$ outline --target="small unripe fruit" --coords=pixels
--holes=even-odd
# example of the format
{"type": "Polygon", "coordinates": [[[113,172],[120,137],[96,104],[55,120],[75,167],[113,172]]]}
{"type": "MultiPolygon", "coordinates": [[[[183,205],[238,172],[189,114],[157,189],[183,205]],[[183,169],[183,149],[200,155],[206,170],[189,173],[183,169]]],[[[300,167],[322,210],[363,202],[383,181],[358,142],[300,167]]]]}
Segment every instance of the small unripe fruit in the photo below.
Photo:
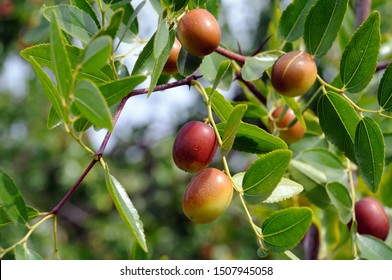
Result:
{"type": "Polygon", "coordinates": [[[178,71],[177,65],[177,61],[181,48],[181,44],[176,37],[175,40],[169,55],[168,59],[165,64],[163,69],[163,73],[168,75],[172,75],[177,73],[178,71]]]}
{"type": "Polygon", "coordinates": [[[195,223],[203,224],[212,222],[222,215],[229,205],[232,199],[233,193],[233,188],[230,178],[223,172],[214,168],[207,168],[194,176],[188,186],[184,194],[182,202],[182,207],[185,214],[189,219],[195,223]]]}
{"type": "Polygon", "coordinates": [[[292,51],[283,55],[277,59],[273,66],[271,74],[271,82],[275,90],[282,95],[288,97],[296,97],[305,94],[311,87],[314,83],[317,77],[317,67],[313,58],[307,53],[303,51],[292,51]]]}
{"type": "Polygon", "coordinates": [[[205,56],[211,53],[219,46],[220,42],[220,28],[218,23],[214,16],[211,13],[204,9],[197,8],[186,13],[181,19],[178,25],[178,29],[177,30],[179,39],[182,45],[191,55],[198,56],[205,56]]]}
{"type": "Polygon", "coordinates": [[[202,122],[192,121],[184,125],[178,132],[174,142],[172,151],[173,159],[178,168],[188,172],[198,172],[206,168],[212,160],[217,150],[218,142],[214,129],[209,125],[202,122]]]}
{"type": "MultiPolygon", "coordinates": [[[[284,114],[281,119],[280,116],[285,106],[279,106],[273,111],[272,116],[276,121],[275,124],[279,129],[284,129],[279,131],[279,137],[283,140],[288,144],[291,144],[299,140],[303,137],[305,133],[305,129],[298,120],[294,125],[289,128],[287,128],[290,123],[295,119],[295,115],[292,109],[288,108],[284,114]]],[[[274,125],[271,121],[270,126],[273,127],[274,125]]]]}
{"type": "Polygon", "coordinates": [[[357,223],[357,232],[360,234],[368,234],[373,236],[382,240],[386,240],[389,232],[390,225],[389,220],[382,205],[379,201],[375,199],[370,197],[366,197],[356,202],[355,207],[355,215],[357,223]]]}

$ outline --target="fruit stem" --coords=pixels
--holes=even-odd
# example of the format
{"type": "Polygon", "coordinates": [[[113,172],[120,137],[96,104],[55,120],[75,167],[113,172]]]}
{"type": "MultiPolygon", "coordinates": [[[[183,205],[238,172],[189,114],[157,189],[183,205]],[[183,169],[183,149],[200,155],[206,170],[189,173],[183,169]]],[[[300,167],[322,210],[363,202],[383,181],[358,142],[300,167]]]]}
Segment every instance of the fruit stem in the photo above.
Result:
{"type": "Polygon", "coordinates": [[[353,242],[352,246],[353,254],[355,259],[359,259],[357,247],[355,241],[356,229],[355,232],[352,232],[355,227],[356,222],[355,207],[356,200],[355,189],[354,181],[352,171],[352,166],[351,161],[347,158],[346,157],[347,165],[347,171],[349,179],[349,184],[351,193],[352,205],[352,210],[351,208],[352,216],[352,220],[351,229],[353,242]]]}

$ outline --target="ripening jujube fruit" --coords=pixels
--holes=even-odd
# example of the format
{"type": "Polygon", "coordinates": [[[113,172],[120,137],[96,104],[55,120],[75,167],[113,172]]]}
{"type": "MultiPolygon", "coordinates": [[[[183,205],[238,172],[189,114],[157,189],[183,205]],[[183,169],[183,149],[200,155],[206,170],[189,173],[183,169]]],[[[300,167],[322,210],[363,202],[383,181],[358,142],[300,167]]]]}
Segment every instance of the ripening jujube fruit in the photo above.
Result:
{"type": "Polygon", "coordinates": [[[165,74],[170,75],[176,74],[178,72],[177,61],[181,48],[181,43],[179,42],[177,38],[176,37],[169,55],[168,59],[165,64],[162,72],[165,74]]]}
{"type": "Polygon", "coordinates": [[[217,21],[213,15],[208,11],[204,9],[198,8],[186,13],[181,19],[178,25],[177,31],[178,33],[178,37],[182,45],[191,55],[198,56],[205,56],[211,53],[219,46],[221,34],[219,25],[217,21]]]}
{"type": "Polygon", "coordinates": [[[386,240],[389,232],[390,225],[389,220],[381,203],[377,200],[371,197],[366,197],[356,202],[355,207],[355,215],[357,223],[357,232],[360,234],[368,234],[378,238],[382,240],[386,240]]]}
{"type": "Polygon", "coordinates": [[[218,146],[218,141],[214,129],[209,125],[205,123],[197,121],[191,121],[184,125],[178,132],[174,142],[172,151],[173,159],[178,168],[188,172],[196,173],[206,168],[210,163],[214,157],[218,146]]]}
{"type": "MultiPolygon", "coordinates": [[[[292,109],[288,108],[282,117],[279,117],[284,109],[284,106],[279,106],[273,111],[272,116],[275,121],[276,128],[282,129],[279,132],[279,137],[283,140],[288,144],[291,144],[299,140],[303,137],[305,133],[305,129],[298,120],[294,125],[289,128],[287,128],[290,123],[295,119],[295,115],[292,109]]],[[[271,122],[270,126],[272,127],[275,125],[271,122]]]]}
{"type": "Polygon", "coordinates": [[[317,77],[317,66],[311,55],[306,52],[297,50],[289,52],[279,57],[273,65],[271,75],[271,82],[275,90],[282,95],[288,97],[296,97],[305,94],[313,85],[317,77]]]}
{"type": "Polygon", "coordinates": [[[190,182],[184,194],[182,202],[183,213],[192,221],[195,223],[202,224],[209,223],[215,220],[222,215],[229,205],[232,199],[233,193],[233,188],[232,183],[228,176],[224,172],[214,168],[207,168],[194,176],[190,182]]]}

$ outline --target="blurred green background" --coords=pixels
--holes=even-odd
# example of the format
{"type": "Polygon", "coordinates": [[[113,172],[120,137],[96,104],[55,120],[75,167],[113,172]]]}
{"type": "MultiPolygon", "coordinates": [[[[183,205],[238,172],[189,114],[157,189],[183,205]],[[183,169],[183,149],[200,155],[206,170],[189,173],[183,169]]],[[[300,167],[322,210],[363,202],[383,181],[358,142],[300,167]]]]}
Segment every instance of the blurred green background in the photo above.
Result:
{"type": "MultiPolygon", "coordinates": [[[[200,97],[185,86],[174,91],[154,94],[148,100],[145,96],[130,101],[127,107],[128,117],[124,116],[104,156],[113,174],[125,187],[140,215],[144,225],[149,251],[148,255],[133,253],[134,241],[114,207],[107,192],[103,173],[99,166],[95,166],[59,214],[58,227],[60,258],[65,259],[127,259],[133,256],[152,259],[257,259],[257,244],[236,195],[228,210],[219,220],[207,225],[194,225],[182,214],[181,199],[191,175],[179,170],[172,161],[171,150],[176,130],[189,120],[200,120],[206,117],[207,113],[200,97]]],[[[1,0],[0,13],[0,168],[10,175],[19,187],[27,203],[43,212],[48,211],[57,204],[78,178],[90,161],[85,152],[60,127],[50,130],[46,129],[46,121],[49,110],[49,104],[30,66],[19,57],[19,52],[30,45],[48,41],[48,25],[40,15],[40,6],[60,1],[22,0],[1,0]]],[[[219,20],[223,31],[222,42],[236,51],[238,39],[244,53],[250,53],[267,37],[268,31],[267,25],[273,12],[274,1],[222,1],[219,20]]],[[[52,223],[48,222],[35,231],[27,244],[45,258],[51,258],[53,247],[52,223]]],[[[26,229],[15,226],[0,227],[0,245],[7,248],[26,233],[26,229]]],[[[250,156],[235,152],[230,155],[230,163],[233,173],[243,171],[254,158],[250,156]]],[[[144,33],[141,37],[147,39],[156,26],[144,27],[145,22],[156,23],[150,17],[153,12],[147,3],[145,12],[139,16],[139,26],[144,33]]],[[[251,209],[256,219],[267,216],[276,206],[256,206],[251,209]]],[[[382,17],[390,19],[392,11],[391,1],[374,1],[374,5],[382,7],[382,17]]],[[[90,130],[85,139],[96,149],[102,137],[102,132],[90,130]]],[[[224,93],[231,97],[241,97],[241,89],[234,84],[230,92],[224,93]]],[[[392,22],[384,19],[382,28],[391,34],[392,22]]],[[[301,257],[303,253],[300,245],[294,252],[301,257]]],[[[272,255],[268,258],[285,258],[279,255],[272,255]]],[[[220,168],[220,162],[214,161],[213,165],[220,168]]],[[[281,1],[282,8],[290,1],[281,1]]],[[[11,253],[5,258],[13,258],[11,253]]]]}

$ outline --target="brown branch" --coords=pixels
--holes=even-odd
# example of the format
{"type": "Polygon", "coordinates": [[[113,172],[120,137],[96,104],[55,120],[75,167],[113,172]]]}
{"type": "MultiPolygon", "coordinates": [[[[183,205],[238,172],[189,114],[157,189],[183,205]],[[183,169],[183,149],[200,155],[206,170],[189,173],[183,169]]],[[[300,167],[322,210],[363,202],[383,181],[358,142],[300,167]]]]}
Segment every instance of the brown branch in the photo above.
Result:
{"type": "Polygon", "coordinates": [[[234,60],[241,64],[241,65],[245,63],[245,62],[248,57],[243,55],[234,53],[221,47],[218,47],[215,51],[216,53],[221,54],[221,55],[234,60]]]}
{"type": "MultiPolygon", "coordinates": [[[[57,214],[60,210],[65,204],[80,185],[84,179],[94,166],[101,159],[113,132],[108,131],[105,136],[97,153],[92,160],[85,170],[65,196],[61,200],[48,214],[57,214]]],[[[191,75],[181,80],[174,82],[156,86],[153,91],[155,92],[185,85],[191,86],[191,82],[200,78],[202,76],[195,75],[191,75]]],[[[134,96],[148,93],[148,88],[134,90],[122,99],[117,109],[113,118],[113,128],[114,128],[121,114],[126,103],[130,97],[134,96]]]]}

